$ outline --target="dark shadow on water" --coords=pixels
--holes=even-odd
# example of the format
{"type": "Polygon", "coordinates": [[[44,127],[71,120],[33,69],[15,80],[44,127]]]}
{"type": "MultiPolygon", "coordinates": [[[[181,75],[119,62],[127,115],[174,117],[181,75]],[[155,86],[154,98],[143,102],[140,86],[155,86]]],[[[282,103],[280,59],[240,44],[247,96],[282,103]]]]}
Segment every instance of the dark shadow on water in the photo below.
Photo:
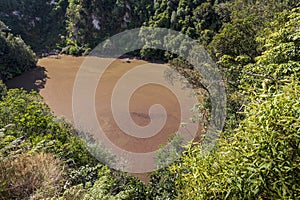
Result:
{"type": "Polygon", "coordinates": [[[17,88],[22,88],[27,91],[29,92],[33,90],[37,92],[38,92],[45,87],[46,82],[49,77],[47,76],[47,72],[45,68],[43,67],[37,66],[26,72],[25,72],[22,74],[21,75],[9,80],[5,83],[8,89],[17,88]]]}

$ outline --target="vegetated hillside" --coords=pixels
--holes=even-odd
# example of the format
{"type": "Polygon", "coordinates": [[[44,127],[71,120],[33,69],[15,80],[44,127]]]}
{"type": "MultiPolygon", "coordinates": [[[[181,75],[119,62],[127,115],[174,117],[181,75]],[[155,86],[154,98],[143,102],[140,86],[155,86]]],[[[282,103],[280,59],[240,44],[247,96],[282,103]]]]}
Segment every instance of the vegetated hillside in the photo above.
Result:
{"type": "MultiPolygon", "coordinates": [[[[139,28],[142,26],[147,26],[169,28],[179,31],[193,38],[198,40],[203,44],[208,44],[216,31],[220,28],[222,23],[229,20],[229,14],[226,6],[222,4],[227,0],[215,2],[210,0],[192,1],[177,0],[171,1],[160,0],[156,1],[145,0],[141,1],[127,0],[121,0],[117,1],[91,1],[89,5],[86,1],[69,1],[69,6],[67,10],[67,32],[65,44],[62,46],[68,46],[63,51],[68,53],[78,55],[88,51],[107,38],[126,29],[139,28]]],[[[144,50],[141,55],[145,58],[149,58],[154,56],[158,57],[155,53],[144,50]]]]}
{"type": "MultiPolygon", "coordinates": [[[[228,104],[231,110],[227,125],[217,146],[214,151],[206,155],[201,152],[201,146],[191,148],[178,164],[170,168],[171,173],[180,174],[175,182],[179,198],[222,199],[226,198],[233,199],[298,199],[300,195],[299,185],[300,173],[300,156],[299,140],[300,128],[299,120],[300,110],[299,98],[300,52],[300,8],[283,11],[269,16],[270,21],[264,28],[256,26],[255,39],[258,49],[262,51],[253,60],[253,64],[249,55],[223,55],[222,62],[239,73],[232,74],[239,80],[237,88],[233,93],[229,93],[230,100],[242,105],[239,109],[232,104],[228,104]],[[231,112],[236,109],[236,113],[231,112]]],[[[234,35],[237,25],[253,25],[253,21],[256,17],[259,21],[263,20],[261,15],[255,15],[250,18],[246,18],[231,24],[232,31],[227,33],[227,38],[234,35]]],[[[251,55],[249,50],[243,52],[251,55]]]]}
{"type": "Polygon", "coordinates": [[[152,14],[153,4],[153,0],[143,0],[139,1],[133,0],[100,0],[98,1],[70,0],[67,10],[67,33],[64,45],[67,47],[62,51],[75,55],[79,55],[93,48],[101,42],[113,35],[128,29],[136,28],[142,26],[146,22],[152,14]]]}
{"type": "Polygon", "coordinates": [[[22,73],[30,68],[35,66],[37,61],[35,55],[28,45],[27,46],[21,38],[12,34],[10,28],[5,25],[1,20],[0,23],[0,79],[5,81],[22,73]]]}
{"type": "Polygon", "coordinates": [[[229,0],[218,1],[208,0],[189,1],[177,0],[172,1],[158,0],[159,1],[145,0],[140,1],[132,0],[118,0],[100,1],[78,0],[43,0],[39,1],[21,0],[14,0],[12,1],[0,0],[0,20],[4,21],[8,26],[12,28],[13,33],[20,35],[32,48],[36,52],[50,51],[57,47],[61,49],[66,47],[63,52],[75,55],[80,55],[95,47],[98,43],[115,34],[123,31],[127,29],[137,28],[144,25],[149,26],[169,28],[182,32],[193,38],[198,40],[206,44],[210,41],[215,32],[220,28],[222,23],[229,21],[229,12],[224,3],[229,0]]]}
{"type": "Polygon", "coordinates": [[[0,20],[1,20],[12,29],[12,33],[16,35],[20,35],[28,45],[30,45],[35,52],[51,51],[60,40],[61,35],[64,35],[65,31],[65,15],[68,4],[68,0],[34,0],[36,1],[28,0],[0,0],[0,20]]]}
{"type": "MultiPolygon", "coordinates": [[[[79,54],[92,47],[99,41],[118,31],[143,24],[158,27],[172,28],[187,34],[197,40],[207,48],[222,73],[226,84],[228,103],[227,108],[228,116],[218,144],[211,152],[202,152],[201,144],[189,146],[182,157],[171,166],[153,173],[148,186],[135,179],[109,169],[98,163],[90,156],[82,142],[75,136],[79,135],[70,125],[54,116],[37,93],[26,94],[23,90],[12,90],[8,91],[2,86],[0,92],[2,96],[0,104],[0,193],[1,199],[44,199],[50,197],[54,199],[300,199],[300,121],[300,105],[299,101],[300,85],[300,4],[296,1],[244,1],[240,0],[226,1],[155,1],[153,5],[149,2],[144,2],[144,6],[149,5],[149,10],[127,14],[131,16],[145,16],[139,21],[124,21],[122,17],[114,23],[107,20],[108,15],[100,11],[105,8],[116,17],[124,16],[129,9],[125,1],[98,4],[94,1],[70,0],[67,9],[68,16],[66,41],[60,44],[66,46],[69,53],[79,54]],[[112,12],[115,8],[124,8],[123,12],[112,12]],[[102,19],[103,33],[99,26],[102,19]],[[95,12],[94,17],[89,12],[95,12]],[[28,167],[24,168],[24,162],[28,167]]],[[[185,60],[161,51],[144,48],[140,54],[147,57],[153,56],[170,59],[175,69],[182,70],[195,86],[201,87],[201,77],[185,60]]],[[[159,162],[169,157],[167,150],[163,150],[161,155],[157,156],[159,162]]],[[[7,31],[2,31],[2,40],[7,43],[7,31]]],[[[0,55],[7,59],[9,54],[0,55]]],[[[11,62],[8,66],[15,66],[11,62]]]]}
{"type": "Polygon", "coordinates": [[[10,1],[4,0],[0,0],[0,19],[10,27],[12,28],[13,33],[19,35],[31,46],[34,51],[39,53],[44,52],[48,52],[57,47],[60,48],[67,47],[64,52],[76,55],[80,55],[90,48],[94,48],[98,43],[110,36],[129,28],[139,27],[146,22],[152,13],[153,1],[147,0],[140,1],[128,0],[111,0],[101,1],[79,0],[42,0],[38,1],[26,0],[14,0],[10,1]]]}

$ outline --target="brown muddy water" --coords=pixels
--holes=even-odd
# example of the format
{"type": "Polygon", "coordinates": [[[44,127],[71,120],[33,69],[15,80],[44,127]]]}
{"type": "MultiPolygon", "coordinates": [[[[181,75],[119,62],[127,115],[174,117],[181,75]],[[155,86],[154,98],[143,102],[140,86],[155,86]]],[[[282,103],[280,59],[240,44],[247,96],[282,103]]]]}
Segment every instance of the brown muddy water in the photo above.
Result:
{"type": "MultiPolygon", "coordinates": [[[[152,84],[141,87],[134,93],[130,100],[130,110],[131,116],[135,123],[141,126],[144,126],[150,123],[148,112],[151,105],[159,103],[164,107],[167,112],[167,120],[163,129],[156,135],[150,138],[137,138],[123,133],[113,119],[111,111],[110,101],[112,90],[118,79],[131,69],[139,65],[148,63],[140,60],[131,60],[127,62],[121,59],[116,59],[109,67],[102,76],[97,88],[95,99],[95,107],[99,123],[111,141],[123,149],[129,151],[139,153],[154,151],[161,145],[165,145],[169,137],[177,131],[180,124],[180,109],[175,95],[171,92],[158,85],[152,84]]],[[[38,62],[39,67],[28,72],[7,82],[9,88],[23,88],[27,90],[37,90],[43,97],[56,116],[64,116],[68,121],[73,122],[72,105],[72,95],[75,78],[78,71],[85,57],[75,57],[62,55],[59,59],[49,57],[40,59],[38,62]]],[[[148,179],[146,174],[133,174],[146,182],[148,179]]]]}

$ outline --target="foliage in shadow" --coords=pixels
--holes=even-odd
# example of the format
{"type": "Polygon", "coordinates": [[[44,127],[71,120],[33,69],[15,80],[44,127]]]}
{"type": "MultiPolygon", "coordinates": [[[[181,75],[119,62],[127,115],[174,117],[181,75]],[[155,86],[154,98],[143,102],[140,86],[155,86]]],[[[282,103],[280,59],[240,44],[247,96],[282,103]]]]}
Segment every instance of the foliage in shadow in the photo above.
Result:
{"type": "Polygon", "coordinates": [[[47,75],[47,70],[43,67],[38,66],[40,67],[35,67],[19,76],[9,80],[9,81],[6,82],[8,89],[17,88],[22,88],[27,91],[29,92],[33,90],[37,92],[44,88],[45,85],[48,78],[49,78],[47,75]]]}

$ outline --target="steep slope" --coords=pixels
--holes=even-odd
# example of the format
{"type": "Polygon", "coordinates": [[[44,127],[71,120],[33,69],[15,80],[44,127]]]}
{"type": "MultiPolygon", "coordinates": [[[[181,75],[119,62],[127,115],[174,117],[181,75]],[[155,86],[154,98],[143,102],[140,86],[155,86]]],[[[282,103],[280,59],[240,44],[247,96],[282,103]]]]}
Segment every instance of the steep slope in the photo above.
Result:
{"type": "Polygon", "coordinates": [[[0,21],[0,79],[5,81],[13,77],[18,75],[32,67],[35,66],[37,61],[35,55],[28,45],[27,46],[21,38],[13,35],[8,27],[4,23],[0,21]]]}
{"type": "Polygon", "coordinates": [[[0,19],[5,23],[11,28],[13,33],[22,37],[26,43],[30,45],[35,52],[47,51],[53,48],[60,39],[60,35],[64,34],[65,28],[65,15],[66,9],[68,5],[68,0],[34,0],[36,1],[28,0],[0,0],[0,19]]]}

